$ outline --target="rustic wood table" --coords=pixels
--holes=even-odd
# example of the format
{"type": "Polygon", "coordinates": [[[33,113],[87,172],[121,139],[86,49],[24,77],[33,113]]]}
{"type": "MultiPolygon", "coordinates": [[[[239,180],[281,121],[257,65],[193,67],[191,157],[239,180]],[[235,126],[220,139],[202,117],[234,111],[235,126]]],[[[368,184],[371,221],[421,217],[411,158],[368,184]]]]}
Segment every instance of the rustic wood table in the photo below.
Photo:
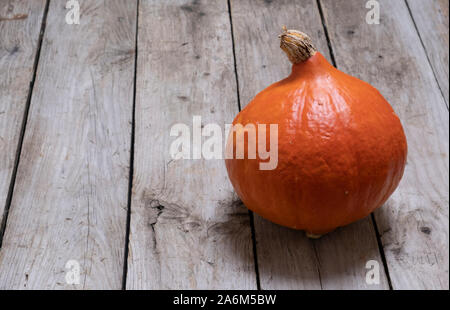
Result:
{"type": "Polygon", "coordinates": [[[0,289],[409,289],[449,289],[449,108],[449,2],[445,0],[378,0],[380,16],[379,25],[365,21],[374,1],[350,0],[245,1],[207,0],[80,0],[80,24],[70,24],[66,0],[0,0],[0,214],[1,220],[0,289]],[[279,47],[278,35],[283,25],[309,33],[322,53],[341,70],[371,83],[383,93],[402,120],[409,144],[408,162],[403,180],[394,195],[370,217],[335,231],[317,240],[310,240],[301,232],[277,226],[247,211],[234,192],[222,160],[172,160],[169,151],[171,142],[170,129],[176,123],[192,124],[193,115],[200,115],[204,123],[227,124],[262,89],[289,74],[291,65],[279,47]],[[379,271],[379,282],[367,278],[368,272],[379,271]]]}

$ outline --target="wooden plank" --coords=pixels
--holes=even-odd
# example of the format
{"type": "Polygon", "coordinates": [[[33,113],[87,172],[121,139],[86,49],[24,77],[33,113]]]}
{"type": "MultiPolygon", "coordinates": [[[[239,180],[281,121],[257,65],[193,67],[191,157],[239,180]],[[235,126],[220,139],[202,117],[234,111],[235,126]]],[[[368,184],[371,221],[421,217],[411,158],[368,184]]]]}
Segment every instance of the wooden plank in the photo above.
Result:
{"type": "MultiPolygon", "coordinates": [[[[306,238],[303,232],[280,227],[255,215],[255,230],[257,243],[258,267],[262,289],[386,289],[388,286],[378,248],[375,232],[370,217],[338,230],[316,241],[312,241],[306,238]],[[365,281],[367,269],[365,264],[369,260],[377,260],[380,264],[380,285],[367,285],[365,281]]],[[[260,91],[271,84],[287,76],[290,72],[291,66],[285,54],[281,51],[277,37],[283,25],[306,32],[311,36],[318,49],[330,60],[327,43],[316,1],[232,1],[232,13],[241,101],[242,108],[260,91]]]]}
{"type": "Polygon", "coordinates": [[[448,289],[448,270],[449,266],[448,233],[449,172],[448,161],[449,117],[447,108],[433,74],[405,3],[401,1],[380,0],[380,24],[369,25],[365,21],[367,10],[364,2],[353,0],[338,3],[331,0],[323,0],[324,14],[333,46],[338,67],[344,71],[359,77],[377,87],[391,104],[401,119],[406,133],[409,148],[408,161],[404,177],[398,189],[383,207],[376,212],[376,219],[381,235],[393,289],[448,289]]]}
{"type": "Polygon", "coordinates": [[[11,208],[0,255],[0,288],[55,289],[121,289],[122,282],[126,227],[132,108],[133,102],[135,35],[137,9],[135,1],[109,0],[105,6],[105,1],[86,0],[81,2],[81,16],[79,25],[68,25],[65,21],[65,1],[51,1],[36,79],[11,208]],[[80,284],[66,284],[66,272],[76,273],[76,268],[66,269],[66,263],[70,260],[76,260],[80,266],[80,284]]]}
{"type": "Polygon", "coordinates": [[[448,107],[449,99],[449,0],[430,0],[426,1],[420,0],[407,0],[412,15],[425,48],[428,57],[431,63],[432,67],[448,107]]]}
{"type": "Polygon", "coordinates": [[[24,1],[16,0],[3,2],[0,9],[0,125],[0,223],[3,216],[16,158],[16,152],[19,142],[22,122],[30,89],[30,83],[33,78],[33,72],[34,62],[38,48],[39,34],[46,4],[46,0],[32,1],[24,1]]]}
{"type": "Polygon", "coordinates": [[[239,202],[228,180],[223,160],[172,160],[169,149],[175,138],[170,136],[172,125],[182,122],[191,128],[194,114],[202,117],[202,124],[217,123],[222,127],[224,123],[230,123],[238,110],[230,25],[226,0],[204,1],[190,1],[180,0],[167,2],[142,0],[139,10],[135,153],[127,285],[127,289],[247,289],[256,288],[256,280],[248,212],[239,202]]]}

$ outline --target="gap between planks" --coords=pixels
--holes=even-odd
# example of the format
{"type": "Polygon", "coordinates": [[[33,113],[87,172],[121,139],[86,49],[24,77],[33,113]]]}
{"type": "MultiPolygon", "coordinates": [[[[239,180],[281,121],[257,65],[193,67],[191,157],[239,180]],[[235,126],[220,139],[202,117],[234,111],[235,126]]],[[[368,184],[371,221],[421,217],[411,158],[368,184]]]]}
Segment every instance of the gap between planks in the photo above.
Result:
{"type": "MultiPolygon", "coordinates": [[[[241,110],[240,94],[239,87],[239,80],[238,76],[236,59],[235,44],[232,17],[231,4],[230,0],[227,0],[227,4],[229,16],[230,24],[231,37],[233,56],[234,65],[234,69],[236,84],[237,98],[239,113],[241,110]]],[[[256,281],[257,289],[260,290],[261,288],[259,271],[258,266],[257,252],[256,239],[256,235],[254,221],[254,215],[252,211],[248,210],[250,218],[251,233],[254,262],[254,265],[256,277],[256,281]]]]}
{"type": "Polygon", "coordinates": [[[135,37],[135,47],[134,70],[133,99],[132,110],[131,138],[130,145],[129,183],[128,192],[127,208],[126,227],[125,241],[124,258],[123,271],[122,286],[122,290],[126,290],[126,284],[128,268],[129,242],[130,229],[131,215],[131,204],[133,183],[134,161],[135,127],[135,119],[136,97],[136,84],[137,72],[138,50],[139,9],[140,0],[136,0],[136,14],[135,37]]]}
{"type": "Polygon", "coordinates": [[[409,4],[407,0],[404,0],[406,6],[416,32],[421,44],[424,51],[431,70],[432,72],[438,88],[439,89],[443,99],[446,104],[447,110],[449,109],[448,102],[446,102],[446,98],[445,96],[437,75],[436,70],[432,63],[425,44],[421,35],[415,19],[409,4]]]}
{"type": "Polygon", "coordinates": [[[11,205],[16,177],[21,154],[24,137],[30,108],[32,95],[36,78],[38,64],[39,62],[42,43],[45,31],[46,24],[49,7],[50,0],[46,0],[45,6],[40,29],[36,53],[33,66],[32,77],[30,84],[27,98],[24,111],[16,152],[15,160],[12,174],[6,200],[5,207],[1,220],[0,229],[0,250],[2,247],[3,239],[6,228],[8,217],[9,212],[11,205]]]}

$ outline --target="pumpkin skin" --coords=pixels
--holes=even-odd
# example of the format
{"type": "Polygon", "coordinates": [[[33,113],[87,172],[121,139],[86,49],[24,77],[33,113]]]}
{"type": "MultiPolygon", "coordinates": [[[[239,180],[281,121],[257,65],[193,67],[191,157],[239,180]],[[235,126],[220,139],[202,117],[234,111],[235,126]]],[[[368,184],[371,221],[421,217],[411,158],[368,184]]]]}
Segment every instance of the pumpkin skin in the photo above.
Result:
{"type": "MultiPolygon", "coordinates": [[[[259,158],[249,160],[246,152],[244,159],[225,159],[226,166],[230,180],[239,197],[250,210],[275,223],[295,229],[304,230],[311,236],[321,235],[365,217],[383,204],[396,189],[403,175],[407,154],[407,143],[400,120],[389,104],[374,87],[333,67],[320,52],[316,52],[306,60],[293,65],[290,76],[270,86],[258,94],[236,117],[233,124],[278,124],[278,166],[272,170],[260,170],[259,162],[268,162],[259,158]]],[[[236,151],[236,140],[232,148],[236,151]]],[[[245,151],[248,142],[246,138],[245,151]]]]}

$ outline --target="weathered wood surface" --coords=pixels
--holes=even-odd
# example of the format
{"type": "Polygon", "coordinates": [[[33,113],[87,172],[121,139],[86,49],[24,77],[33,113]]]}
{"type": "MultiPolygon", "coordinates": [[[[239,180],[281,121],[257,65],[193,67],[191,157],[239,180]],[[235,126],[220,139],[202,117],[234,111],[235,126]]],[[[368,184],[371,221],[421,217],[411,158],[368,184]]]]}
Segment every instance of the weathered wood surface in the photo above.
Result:
{"type": "Polygon", "coordinates": [[[449,104],[449,0],[407,0],[410,9],[427,54],[440,87],[441,91],[445,98],[447,105],[449,104]]]}
{"type": "Polygon", "coordinates": [[[32,1],[3,1],[0,5],[0,223],[2,222],[7,198],[15,163],[17,149],[21,132],[22,122],[26,108],[27,100],[30,89],[30,84],[33,78],[35,58],[38,48],[39,34],[46,4],[46,0],[32,1]]]}
{"type": "MultiPolygon", "coordinates": [[[[303,232],[284,228],[271,223],[255,215],[255,230],[261,289],[389,289],[380,254],[374,228],[370,217],[344,228],[339,229],[320,239],[313,241],[306,238],[303,232]],[[366,263],[370,260],[377,260],[380,265],[380,285],[370,285],[366,284],[366,263]]],[[[271,84],[285,77],[290,73],[291,65],[287,58],[280,48],[277,36],[281,31],[282,26],[303,31],[309,34],[320,51],[330,60],[326,38],[316,1],[264,1],[232,1],[231,5],[241,106],[243,107],[260,91],[271,84]]]]}
{"type": "Polygon", "coordinates": [[[12,202],[0,255],[0,289],[36,289],[80,288],[87,289],[120,289],[122,284],[126,224],[132,107],[133,99],[136,1],[109,0],[106,6],[104,1],[82,0],[80,25],[68,25],[65,21],[65,1],[51,1],[47,21],[37,73],[12,202]],[[70,260],[79,261],[81,269],[79,285],[65,284],[66,264],[70,260]]]}
{"type": "Polygon", "coordinates": [[[449,116],[445,101],[439,89],[405,2],[401,1],[380,1],[381,14],[380,25],[370,25],[364,22],[367,10],[363,2],[356,0],[342,1],[322,0],[326,23],[334,49],[338,67],[344,71],[359,77],[376,86],[391,104],[401,119],[406,133],[409,147],[408,161],[404,177],[398,189],[385,205],[376,212],[376,221],[379,228],[393,289],[448,289],[448,270],[449,266],[448,237],[449,224],[448,213],[449,194],[448,145],[449,116]]]}
{"type": "MultiPolygon", "coordinates": [[[[136,25],[139,29],[136,97],[135,152],[126,289],[161,288],[257,288],[249,214],[231,188],[222,160],[172,160],[169,151],[171,142],[170,129],[176,122],[191,126],[194,114],[202,117],[203,123],[229,124],[238,111],[238,93],[242,108],[262,89],[289,74],[290,64],[280,49],[277,37],[283,25],[309,32],[322,54],[331,59],[316,1],[230,0],[239,91],[235,79],[232,36],[227,1],[140,0],[139,17],[137,1],[103,0],[82,0],[80,25],[66,25],[65,1],[50,1],[50,5],[11,206],[0,255],[0,289],[120,289],[124,280],[127,212],[135,58],[136,25]],[[77,260],[81,266],[80,285],[68,285],[65,280],[68,260],[77,260]]],[[[407,135],[409,147],[408,165],[399,189],[375,215],[393,289],[449,289],[448,218],[449,187],[448,148],[448,1],[434,0],[380,1],[381,25],[366,25],[366,1],[320,0],[338,68],[373,84],[382,92],[400,116],[407,135]]],[[[313,241],[306,239],[303,233],[277,226],[255,215],[254,220],[261,289],[388,289],[387,277],[382,264],[372,221],[368,218],[313,241]],[[367,260],[380,262],[381,285],[366,285],[367,260]]],[[[4,210],[13,171],[45,7],[46,0],[21,1],[5,0],[0,3],[0,217],[4,210]]]]}
{"type": "Polygon", "coordinates": [[[184,123],[191,128],[194,115],[200,115],[205,125],[211,122],[219,124],[230,123],[238,110],[230,25],[226,0],[206,1],[172,1],[168,2],[141,0],[139,12],[135,144],[135,152],[127,284],[127,289],[248,289],[257,288],[248,211],[239,202],[228,180],[223,160],[172,160],[169,152],[170,144],[177,137],[170,137],[171,127],[177,123],[184,123]]]}

